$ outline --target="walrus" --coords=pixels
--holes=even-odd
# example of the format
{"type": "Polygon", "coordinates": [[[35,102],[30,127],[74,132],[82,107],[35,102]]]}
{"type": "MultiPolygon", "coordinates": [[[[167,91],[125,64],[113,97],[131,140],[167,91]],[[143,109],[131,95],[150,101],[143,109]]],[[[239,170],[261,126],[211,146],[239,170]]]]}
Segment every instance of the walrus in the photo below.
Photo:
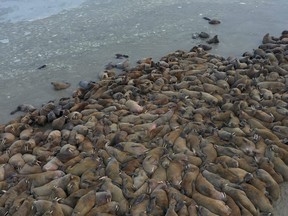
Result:
{"type": "Polygon", "coordinates": [[[43,115],[39,115],[41,116],[35,116],[34,119],[35,123],[36,123],[41,126],[44,126],[47,122],[47,117],[43,115]]]}
{"type": "MultiPolygon", "coordinates": [[[[93,144],[90,140],[89,138],[84,138],[83,142],[81,138],[80,140],[79,138],[80,142],[78,149],[81,151],[85,152],[89,154],[93,154],[95,150],[95,148],[93,144]]],[[[74,152],[77,153],[77,151],[74,152]]],[[[81,137],[82,139],[82,136],[81,137]]]]}
{"type": "Polygon", "coordinates": [[[19,137],[21,132],[26,129],[30,127],[28,124],[18,122],[14,122],[16,123],[13,123],[6,125],[4,129],[5,133],[0,134],[3,135],[1,136],[6,135],[6,136],[10,133],[14,135],[15,136],[19,137]]]}
{"type": "Polygon", "coordinates": [[[84,141],[85,140],[85,136],[76,132],[77,131],[72,130],[69,135],[68,142],[69,144],[74,145],[78,145],[84,141]]]}
{"type": "Polygon", "coordinates": [[[176,140],[180,135],[182,131],[182,130],[183,129],[179,128],[175,130],[173,130],[165,135],[163,138],[164,143],[164,147],[172,147],[176,140]]]}
{"type": "Polygon", "coordinates": [[[222,23],[219,21],[219,20],[213,19],[208,22],[208,23],[214,25],[222,23]]]}
{"type": "Polygon", "coordinates": [[[256,177],[260,179],[261,181],[265,182],[266,186],[266,189],[269,194],[269,197],[274,201],[278,200],[280,196],[280,187],[279,185],[268,172],[263,169],[257,169],[255,172],[256,177]]]}
{"type": "Polygon", "coordinates": [[[256,208],[260,210],[261,212],[270,213],[273,211],[273,208],[269,200],[264,193],[253,186],[249,184],[245,183],[242,183],[241,186],[243,190],[246,194],[248,198],[249,198],[256,208]]]}
{"type": "Polygon", "coordinates": [[[212,104],[214,105],[218,104],[219,100],[218,98],[206,92],[200,92],[200,96],[202,100],[205,100],[208,104],[212,104]]]}
{"type": "Polygon", "coordinates": [[[167,206],[169,206],[167,210],[165,215],[170,216],[174,216],[178,215],[175,210],[177,202],[174,198],[171,198],[169,201],[169,205],[167,206]]]}
{"type": "Polygon", "coordinates": [[[109,214],[107,213],[114,215],[116,215],[119,210],[119,203],[115,201],[110,201],[112,202],[109,202],[105,204],[98,206],[96,206],[90,210],[87,214],[87,216],[101,215],[105,215],[106,213],[109,214]]]}
{"type": "Polygon", "coordinates": [[[4,161],[6,157],[6,156],[4,155],[9,154],[10,157],[14,155],[14,154],[21,153],[25,150],[25,141],[23,140],[17,140],[11,144],[10,145],[8,149],[6,150],[9,150],[5,153],[7,154],[2,154],[1,157],[0,161],[4,160],[3,161],[4,163],[4,161]]]}
{"type": "Polygon", "coordinates": [[[231,167],[238,167],[239,165],[238,161],[235,158],[225,155],[221,156],[220,156],[216,158],[214,162],[217,163],[221,163],[226,165],[224,166],[231,167]]]}
{"type": "Polygon", "coordinates": [[[240,209],[235,200],[233,200],[230,196],[226,195],[226,199],[227,199],[226,203],[229,207],[231,210],[231,215],[236,216],[241,216],[241,212],[240,209]]]}
{"type": "Polygon", "coordinates": [[[192,151],[187,147],[187,143],[186,138],[184,133],[181,133],[178,138],[174,141],[173,146],[174,147],[172,147],[175,153],[179,153],[190,152],[192,151]]]}
{"type": "MultiPolygon", "coordinates": [[[[120,176],[122,179],[122,184],[123,192],[124,190],[127,191],[128,191],[132,193],[133,190],[134,192],[135,187],[133,185],[133,181],[132,177],[131,177],[124,172],[120,172],[120,176]]],[[[124,193],[124,197],[125,195],[125,191],[124,193]]]]}
{"type": "Polygon", "coordinates": [[[5,132],[7,133],[1,133],[0,136],[0,141],[1,145],[0,148],[2,151],[2,148],[6,148],[6,145],[8,145],[14,142],[16,138],[15,135],[11,134],[13,133],[9,133],[5,132]]]}
{"type": "Polygon", "coordinates": [[[117,148],[118,146],[122,151],[130,153],[131,155],[135,155],[136,157],[141,155],[148,151],[149,149],[145,147],[146,146],[140,143],[132,142],[121,142],[117,144],[117,148]]]}
{"type": "Polygon", "coordinates": [[[164,183],[164,182],[151,179],[152,180],[148,180],[148,190],[150,193],[150,199],[155,201],[155,204],[159,207],[163,209],[167,208],[169,201],[168,195],[167,194],[165,190],[167,187],[166,183],[164,183]]]}
{"type": "Polygon", "coordinates": [[[273,156],[268,157],[274,165],[274,167],[275,171],[281,175],[282,175],[283,178],[286,182],[288,179],[288,166],[284,163],[282,159],[281,159],[275,155],[271,155],[273,156]]]}
{"type": "Polygon", "coordinates": [[[192,182],[195,181],[199,173],[199,168],[197,166],[190,164],[189,163],[185,169],[185,174],[184,174],[182,179],[183,179],[181,183],[182,190],[184,194],[190,197],[192,196],[193,190],[192,186],[192,182]]]}
{"type": "Polygon", "coordinates": [[[42,167],[43,171],[54,171],[58,170],[59,167],[64,165],[63,164],[57,157],[56,157],[54,157],[50,160],[42,167]]]}
{"type": "Polygon", "coordinates": [[[240,203],[238,203],[239,209],[240,207],[241,215],[249,216],[253,216],[253,214],[240,203]]]}
{"type": "Polygon", "coordinates": [[[120,176],[120,165],[118,161],[113,157],[110,157],[110,158],[106,166],[105,172],[107,176],[111,179],[113,179],[113,182],[119,185],[122,185],[122,178],[120,176]]]}
{"type": "Polygon", "coordinates": [[[7,163],[2,166],[0,166],[0,181],[6,180],[8,178],[12,177],[16,171],[15,170],[15,169],[11,164],[7,163]]]}
{"type": "Polygon", "coordinates": [[[233,157],[234,155],[243,156],[244,156],[244,155],[243,151],[239,150],[240,149],[233,148],[228,146],[228,147],[218,145],[214,145],[217,152],[218,156],[228,156],[233,157]]]}
{"type": "Polygon", "coordinates": [[[175,199],[179,202],[185,201],[186,205],[195,204],[196,206],[196,203],[192,198],[187,196],[183,194],[178,190],[175,188],[171,186],[167,185],[167,187],[162,188],[165,190],[168,195],[168,197],[169,199],[173,197],[175,199]]]}
{"type": "Polygon", "coordinates": [[[22,154],[20,153],[16,153],[18,154],[15,154],[11,157],[10,158],[8,162],[10,164],[15,168],[17,169],[21,169],[24,166],[25,162],[22,157],[22,154]]]}
{"type": "Polygon", "coordinates": [[[75,192],[79,190],[80,188],[80,177],[75,175],[71,175],[70,180],[67,186],[66,191],[67,189],[67,194],[70,195],[75,192]]]}
{"type": "MultiPolygon", "coordinates": [[[[53,204],[53,202],[52,201],[42,200],[36,200],[34,201],[33,202],[32,209],[34,214],[39,214],[44,215],[48,210],[49,212],[51,208],[53,204]]],[[[61,209],[65,216],[66,215],[72,215],[73,208],[72,210],[72,208],[68,206],[63,204],[59,204],[61,207],[61,209]]]]}
{"type": "Polygon", "coordinates": [[[210,35],[208,33],[204,32],[200,32],[199,35],[200,38],[204,38],[205,39],[210,37],[210,35]]]}
{"type": "Polygon", "coordinates": [[[31,189],[31,193],[32,193],[36,196],[45,196],[50,194],[52,188],[56,186],[61,188],[64,189],[66,188],[70,180],[71,174],[68,174],[64,176],[53,180],[48,183],[45,184],[41,186],[37,187],[31,189]]]}
{"type": "Polygon", "coordinates": [[[34,213],[43,215],[46,211],[50,210],[52,203],[51,201],[43,200],[37,200],[33,201],[32,209],[34,213]]]}
{"type": "Polygon", "coordinates": [[[158,163],[160,159],[166,151],[166,149],[162,147],[157,147],[147,152],[146,156],[142,162],[143,169],[149,174],[153,174],[153,172],[157,169],[158,165],[158,163]]]}
{"type": "Polygon", "coordinates": [[[19,133],[19,138],[22,140],[29,140],[32,136],[34,132],[34,129],[30,127],[28,128],[27,128],[21,131],[20,135],[19,133]]]}
{"type": "Polygon", "coordinates": [[[282,92],[280,91],[285,88],[285,84],[280,82],[266,81],[261,82],[257,83],[257,85],[260,89],[263,88],[268,89],[274,93],[278,92],[282,92]]]}
{"type": "Polygon", "coordinates": [[[87,170],[91,168],[97,168],[100,163],[99,158],[91,157],[85,157],[78,163],[71,167],[68,167],[66,170],[66,172],[71,174],[80,176],[87,170]]]}
{"type": "Polygon", "coordinates": [[[65,123],[66,123],[66,119],[69,117],[66,116],[62,116],[58,118],[53,120],[52,123],[52,128],[55,130],[62,130],[65,123]]]}
{"type": "Polygon", "coordinates": [[[208,51],[212,49],[212,47],[208,45],[204,44],[200,44],[197,46],[203,49],[203,50],[208,51]]]}
{"type": "Polygon", "coordinates": [[[60,204],[59,204],[57,200],[53,200],[52,202],[51,209],[50,208],[51,215],[54,215],[65,216],[65,215],[60,204]]]}
{"type": "Polygon", "coordinates": [[[261,157],[258,163],[259,164],[259,168],[263,169],[271,175],[275,181],[279,184],[283,182],[284,180],[282,175],[278,173],[274,170],[274,165],[272,161],[266,157],[262,157],[262,159],[261,157]]]}
{"type": "MultiPolygon", "coordinates": [[[[59,200],[60,203],[67,205],[73,208],[74,208],[78,201],[82,196],[86,194],[91,190],[92,190],[93,187],[89,189],[79,189],[75,191],[70,194],[69,195],[69,196],[64,199],[59,200]]],[[[67,187],[68,189],[68,184],[67,187]]]]}
{"type": "Polygon", "coordinates": [[[118,149],[111,146],[109,146],[109,142],[105,144],[105,149],[109,155],[113,155],[116,159],[118,161],[121,163],[124,163],[129,161],[133,159],[134,159],[134,157],[126,152],[124,152],[118,149]]]}
{"type": "Polygon", "coordinates": [[[54,130],[50,132],[47,138],[47,142],[51,144],[52,146],[59,145],[61,141],[61,132],[58,130],[54,130]]]}
{"type": "Polygon", "coordinates": [[[69,88],[71,85],[71,83],[65,82],[55,81],[50,83],[52,84],[50,85],[53,85],[54,89],[57,90],[61,90],[69,88]]]}
{"type": "Polygon", "coordinates": [[[264,156],[266,149],[267,146],[263,138],[259,136],[255,136],[254,134],[254,140],[256,148],[255,155],[255,160],[256,162],[259,161],[259,158],[265,157],[264,156]]]}
{"type": "Polygon", "coordinates": [[[163,215],[164,213],[164,209],[159,206],[157,202],[157,200],[154,196],[154,198],[151,198],[147,209],[147,213],[153,215],[163,215]]]}
{"type": "Polygon", "coordinates": [[[136,169],[134,174],[132,178],[133,178],[133,185],[135,189],[139,189],[144,183],[148,178],[147,174],[146,173],[143,169],[143,168],[140,167],[136,169]]]}
{"type": "Polygon", "coordinates": [[[248,210],[253,214],[251,215],[258,215],[259,213],[259,212],[255,207],[249,198],[248,199],[244,191],[231,187],[226,184],[225,184],[223,185],[222,186],[222,191],[231,197],[242,205],[248,210]]]}
{"type": "Polygon", "coordinates": [[[18,175],[21,177],[25,178],[31,185],[31,187],[38,187],[48,183],[49,182],[54,179],[56,179],[60,177],[62,177],[66,174],[62,171],[58,170],[54,171],[50,171],[33,174],[23,175],[18,175]]]}
{"type": "Polygon", "coordinates": [[[67,115],[69,121],[74,125],[76,125],[82,122],[82,120],[83,114],[77,111],[74,111],[70,113],[67,115]]]}
{"type": "Polygon", "coordinates": [[[189,215],[188,208],[184,201],[180,201],[179,203],[178,201],[175,209],[177,211],[178,215],[189,215]]]}
{"type": "Polygon", "coordinates": [[[288,163],[288,151],[286,151],[286,150],[282,148],[277,146],[278,145],[271,145],[270,147],[273,151],[274,152],[276,153],[279,158],[281,158],[281,161],[282,159],[287,166],[288,163]]]}
{"type": "Polygon", "coordinates": [[[86,194],[79,199],[72,213],[73,216],[80,215],[85,215],[92,209],[96,202],[96,191],[92,190],[86,194]]]}
{"type": "Polygon", "coordinates": [[[88,156],[87,155],[85,152],[81,152],[81,153],[71,159],[64,163],[64,166],[63,164],[62,169],[66,169],[65,170],[69,167],[71,167],[78,163],[79,162],[84,158],[88,156]]]}
{"type": "Polygon", "coordinates": [[[128,199],[134,199],[141,195],[141,194],[146,193],[147,193],[149,189],[148,187],[148,183],[146,180],[135,192],[135,189],[133,189],[133,184],[132,186],[132,190],[128,188],[124,188],[123,186],[123,195],[128,199]]]}
{"type": "Polygon", "coordinates": [[[122,171],[123,171],[128,175],[132,176],[135,171],[140,165],[143,159],[141,158],[135,158],[137,159],[133,159],[123,164],[122,165],[122,171]]]}
{"type": "Polygon", "coordinates": [[[17,216],[28,215],[32,215],[32,207],[33,201],[32,196],[30,196],[26,199],[25,199],[21,205],[13,215],[17,216]]]}
{"type": "Polygon", "coordinates": [[[215,35],[215,36],[206,42],[209,44],[218,44],[220,42],[218,38],[218,35],[215,35]]]}
{"type": "Polygon", "coordinates": [[[256,188],[260,191],[264,193],[265,193],[266,196],[268,196],[266,188],[267,187],[266,183],[262,181],[256,176],[255,177],[255,172],[253,172],[253,178],[250,179],[246,182],[250,184],[256,188]]]}
{"type": "Polygon", "coordinates": [[[33,105],[27,104],[22,104],[18,106],[17,107],[15,110],[10,113],[12,115],[19,111],[24,112],[32,112],[36,110],[36,109],[33,105]]]}
{"type": "Polygon", "coordinates": [[[244,157],[240,157],[234,156],[233,158],[237,161],[238,165],[238,168],[240,168],[248,172],[253,173],[258,167],[257,162],[254,160],[247,160],[247,156],[246,158],[244,157]]]}
{"type": "Polygon", "coordinates": [[[201,158],[195,155],[196,154],[192,152],[186,152],[186,154],[182,153],[179,153],[171,155],[170,158],[175,161],[177,161],[183,164],[187,164],[185,163],[192,164],[198,166],[200,166],[202,163],[203,162],[201,158]]]}
{"type": "Polygon", "coordinates": [[[196,202],[198,205],[202,205],[203,206],[212,212],[219,215],[223,216],[228,215],[226,216],[230,215],[232,210],[225,204],[225,202],[218,200],[205,196],[198,192],[197,193],[195,182],[192,183],[193,188],[193,192],[192,197],[196,202]]]}
{"type": "MultiPolygon", "coordinates": [[[[212,163],[216,160],[217,156],[217,152],[213,144],[208,141],[204,140],[202,140],[200,144],[200,147],[203,154],[202,158],[203,158],[205,159],[202,159],[201,164],[202,164],[202,160],[204,162],[203,164],[207,164],[212,163]]],[[[193,164],[198,165],[196,162],[196,164],[192,162],[193,164]]]]}
{"type": "Polygon", "coordinates": [[[227,184],[232,187],[236,188],[240,188],[238,184],[232,183],[228,180],[224,178],[223,178],[219,175],[209,171],[205,169],[205,170],[202,171],[202,175],[219,191],[223,191],[222,190],[223,185],[227,184]]]}
{"type": "MultiPolygon", "coordinates": [[[[57,158],[63,163],[65,163],[79,155],[80,153],[77,149],[77,147],[73,145],[69,144],[66,144],[62,146],[60,150],[56,155],[57,158]]],[[[62,137],[63,139],[63,134],[62,137]]],[[[63,166],[62,164],[61,166],[63,166]]]]}
{"type": "Polygon", "coordinates": [[[202,216],[202,215],[205,216],[216,216],[219,214],[215,214],[206,208],[202,206],[198,206],[198,213],[195,215],[199,215],[198,214],[202,216]]]}
{"type": "Polygon", "coordinates": [[[269,114],[264,111],[260,110],[256,110],[254,116],[256,118],[260,120],[265,122],[272,123],[275,119],[275,118],[271,113],[269,114]]]}
{"type": "Polygon", "coordinates": [[[50,190],[50,194],[45,196],[41,196],[37,197],[37,199],[42,200],[46,200],[51,201],[56,200],[58,201],[62,199],[65,199],[67,196],[66,192],[60,187],[54,187],[50,190]]]}
{"type": "Polygon", "coordinates": [[[119,213],[122,214],[128,211],[128,202],[124,196],[122,191],[120,188],[113,184],[111,179],[107,177],[105,177],[101,180],[103,180],[103,185],[102,183],[101,189],[106,190],[111,192],[112,196],[112,201],[115,201],[119,203],[119,213]]]}
{"type": "Polygon", "coordinates": [[[25,163],[23,167],[19,170],[19,174],[24,174],[22,175],[29,174],[34,174],[43,172],[40,165],[39,164],[39,163],[36,159],[36,161],[25,163]]]}
{"type": "Polygon", "coordinates": [[[200,173],[199,173],[197,177],[195,182],[196,190],[202,194],[211,198],[224,201],[225,203],[226,199],[226,195],[225,194],[221,192],[216,190],[212,184],[200,173]]]}
{"type": "Polygon", "coordinates": [[[171,184],[172,185],[176,188],[180,189],[181,188],[182,176],[182,172],[184,171],[185,167],[185,162],[183,161],[179,161],[175,159],[171,161],[167,169],[167,179],[171,184]]]}

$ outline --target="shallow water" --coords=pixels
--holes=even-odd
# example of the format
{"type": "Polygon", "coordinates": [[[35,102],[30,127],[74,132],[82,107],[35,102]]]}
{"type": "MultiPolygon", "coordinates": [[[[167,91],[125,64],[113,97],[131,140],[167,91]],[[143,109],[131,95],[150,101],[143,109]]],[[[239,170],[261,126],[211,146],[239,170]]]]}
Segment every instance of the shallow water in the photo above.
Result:
{"type": "Polygon", "coordinates": [[[42,19],[58,13],[64,10],[68,10],[74,8],[78,6],[86,0],[48,0],[50,1],[44,0],[0,0],[0,21],[3,22],[13,22],[13,23],[21,21],[33,21],[38,19],[42,19]]]}
{"type": "MultiPolygon", "coordinates": [[[[50,100],[71,95],[80,80],[93,80],[98,79],[98,75],[110,61],[115,61],[114,53],[124,53],[130,56],[130,60],[132,64],[138,59],[149,56],[153,57],[156,61],[162,56],[178,49],[188,50],[197,44],[206,42],[191,37],[193,33],[204,31],[212,35],[219,34],[220,44],[213,47],[211,52],[227,56],[239,56],[246,51],[250,51],[259,45],[264,34],[268,33],[277,36],[287,27],[287,14],[288,2],[284,0],[257,0],[253,1],[243,0],[216,0],[212,1],[202,0],[140,0],[136,1],[124,0],[56,0],[51,1],[37,0],[0,0],[0,109],[0,123],[5,123],[15,117],[8,114],[20,104],[25,103],[32,104],[37,107],[50,100]],[[63,80],[73,83],[72,87],[63,91],[55,92],[49,82],[63,80]],[[220,19],[222,23],[216,26],[209,25],[203,16],[220,19]],[[38,70],[37,68],[44,64],[48,65],[45,69],[38,70]]],[[[283,204],[279,204],[279,209],[274,215],[281,215],[283,204]]],[[[283,196],[280,202],[285,203],[287,196],[283,196]]]]}

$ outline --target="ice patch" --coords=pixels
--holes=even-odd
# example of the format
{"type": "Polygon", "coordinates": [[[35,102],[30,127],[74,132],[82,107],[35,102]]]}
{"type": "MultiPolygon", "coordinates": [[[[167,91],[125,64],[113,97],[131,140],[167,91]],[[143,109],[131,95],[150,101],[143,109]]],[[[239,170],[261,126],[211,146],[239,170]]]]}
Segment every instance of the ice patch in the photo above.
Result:
{"type": "Polygon", "coordinates": [[[0,43],[6,44],[9,43],[9,39],[2,39],[1,41],[0,39],[0,43]]]}

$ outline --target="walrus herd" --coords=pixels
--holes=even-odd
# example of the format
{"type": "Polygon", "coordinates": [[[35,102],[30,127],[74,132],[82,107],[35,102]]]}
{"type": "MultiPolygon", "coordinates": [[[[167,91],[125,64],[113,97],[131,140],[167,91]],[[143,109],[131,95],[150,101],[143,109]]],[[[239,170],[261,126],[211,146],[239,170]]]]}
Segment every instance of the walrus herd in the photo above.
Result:
{"type": "Polygon", "coordinates": [[[179,50],[163,57],[156,63],[150,58],[141,59],[134,68],[124,68],[123,73],[116,75],[114,69],[106,70],[100,81],[81,81],[72,96],[55,101],[50,101],[39,108],[31,106],[19,106],[16,111],[25,111],[25,114],[5,124],[0,125],[0,190],[0,215],[58,215],[90,215],[142,215],[162,215],[173,216],[198,215],[205,216],[272,215],[274,201],[280,198],[279,183],[288,180],[288,69],[288,31],[283,31],[281,37],[264,36],[262,45],[251,52],[245,52],[241,58],[225,58],[205,51],[200,47],[194,47],[188,52],[179,50]]]}

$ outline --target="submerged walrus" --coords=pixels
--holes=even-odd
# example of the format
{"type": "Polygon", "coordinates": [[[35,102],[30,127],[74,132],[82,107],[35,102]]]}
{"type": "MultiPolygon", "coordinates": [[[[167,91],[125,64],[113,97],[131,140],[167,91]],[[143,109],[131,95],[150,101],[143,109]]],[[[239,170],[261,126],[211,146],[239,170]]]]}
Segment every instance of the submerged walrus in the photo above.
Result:
{"type": "Polygon", "coordinates": [[[70,87],[71,85],[71,83],[65,82],[55,81],[50,83],[52,84],[50,85],[53,85],[54,89],[57,90],[62,90],[70,87]]]}

